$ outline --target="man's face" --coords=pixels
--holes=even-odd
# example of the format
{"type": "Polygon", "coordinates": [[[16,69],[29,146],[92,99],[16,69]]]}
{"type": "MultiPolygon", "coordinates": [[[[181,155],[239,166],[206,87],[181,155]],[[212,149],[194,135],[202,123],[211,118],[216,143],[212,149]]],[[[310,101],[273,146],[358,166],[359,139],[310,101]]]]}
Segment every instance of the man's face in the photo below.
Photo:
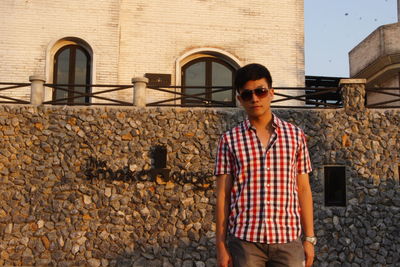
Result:
{"type": "Polygon", "coordinates": [[[251,80],[245,83],[242,89],[240,89],[240,93],[237,97],[241,104],[244,108],[249,117],[254,118],[258,118],[263,116],[270,112],[270,104],[273,98],[274,93],[272,88],[269,88],[266,80],[267,79],[263,78],[258,80],[251,80]],[[264,95],[261,90],[255,90],[258,89],[264,89],[269,89],[264,95]],[[246,91],[246,95],[242,94],[246,91]],[[258,95],[254,93],[258,91],[258,95]],[[252,90],[253,92],[247,92],[252,90]],[[250,98],[250,93],[252,93],[250,98]]]}

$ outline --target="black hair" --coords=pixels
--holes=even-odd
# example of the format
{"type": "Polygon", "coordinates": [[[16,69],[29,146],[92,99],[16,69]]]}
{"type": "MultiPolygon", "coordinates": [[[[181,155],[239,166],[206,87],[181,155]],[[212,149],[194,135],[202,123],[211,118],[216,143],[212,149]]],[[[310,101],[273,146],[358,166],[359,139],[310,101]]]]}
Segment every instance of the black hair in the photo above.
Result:
{"type": "Polygon", "coordinates": [[[246,65],[245,66],[237,70],[236,73],[234,82],[234,86],[236,91],[239,92],[248,81],[253,80],[258,80],[264,78],[265,78],[270,89],[271,87],[272,89],[272,78],[270,73],[268,69],[264,66],[260,64],[254,63],[246,65]]]}

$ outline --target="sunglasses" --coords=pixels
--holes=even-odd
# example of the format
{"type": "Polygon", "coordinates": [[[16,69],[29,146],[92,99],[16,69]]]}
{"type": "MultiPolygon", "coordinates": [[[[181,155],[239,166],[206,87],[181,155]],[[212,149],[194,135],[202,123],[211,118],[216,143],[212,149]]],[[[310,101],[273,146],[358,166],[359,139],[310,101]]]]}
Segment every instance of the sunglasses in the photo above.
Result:
{"type": "Polygon", "coordinates": [[[268,93],[269,89],[267,88],[257,88],[253,90],[244,90],[239,94],[242,99],[242,100],[247,101],[251,100],[253,98],[253,94],[255,94],[257,97],[262,98],[266,97],[268,93]]]}

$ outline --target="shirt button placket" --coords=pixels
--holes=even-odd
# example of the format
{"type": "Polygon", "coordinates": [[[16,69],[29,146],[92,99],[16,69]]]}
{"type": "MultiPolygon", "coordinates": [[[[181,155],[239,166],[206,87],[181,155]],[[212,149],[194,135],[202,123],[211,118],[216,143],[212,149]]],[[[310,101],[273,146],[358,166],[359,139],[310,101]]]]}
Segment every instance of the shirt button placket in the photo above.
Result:
{"type": "MultiPolygon", "coordinates": [[[[266,195],[266,203],[268,206],[271,205],[270,199],[269,194],[270,196],[270,184],[267,178],[267,185],[266,183],[267,188],[267,192],[268,192],[266,195]]],[[[268,213],[267,215],[266,222],[267,225],[270,225],[272,220],[269,216],[272,216],[268,213]]],[[[266,167],[266,171],[269,172],[270,170],[270,168],[268,167],[266,167]]]]}

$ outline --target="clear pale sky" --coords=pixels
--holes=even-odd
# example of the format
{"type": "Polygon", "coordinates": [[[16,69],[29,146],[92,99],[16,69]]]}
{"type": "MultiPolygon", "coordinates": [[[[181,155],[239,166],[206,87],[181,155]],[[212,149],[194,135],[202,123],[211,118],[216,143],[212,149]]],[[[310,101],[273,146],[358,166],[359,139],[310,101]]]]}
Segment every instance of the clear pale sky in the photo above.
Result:
{"type": "Polygon", "coordinates": [[[304,0],[305,18],[305,74],[308,75],[340,77],[349,77],[349,73],[348,52],[353,48],[371,33],[381,25],[393,23],[397,23],[397,0],[304,0]]]}

